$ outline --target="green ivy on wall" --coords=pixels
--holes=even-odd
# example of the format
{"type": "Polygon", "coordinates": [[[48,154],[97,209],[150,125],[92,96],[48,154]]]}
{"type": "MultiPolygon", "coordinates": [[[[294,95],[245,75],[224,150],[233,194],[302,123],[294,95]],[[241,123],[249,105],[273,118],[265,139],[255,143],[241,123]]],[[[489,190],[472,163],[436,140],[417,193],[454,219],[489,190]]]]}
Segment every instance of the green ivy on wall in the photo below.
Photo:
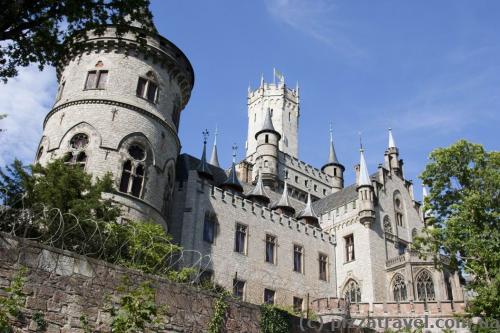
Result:
{"type": "Polygon", "coordinates": [[[264,304],[260,306],[261,313],[261,317],[260,326],[262,333],[288,333],[291,329],[290,314],[286,311],[278,308],[272,305],[264,304]]]}

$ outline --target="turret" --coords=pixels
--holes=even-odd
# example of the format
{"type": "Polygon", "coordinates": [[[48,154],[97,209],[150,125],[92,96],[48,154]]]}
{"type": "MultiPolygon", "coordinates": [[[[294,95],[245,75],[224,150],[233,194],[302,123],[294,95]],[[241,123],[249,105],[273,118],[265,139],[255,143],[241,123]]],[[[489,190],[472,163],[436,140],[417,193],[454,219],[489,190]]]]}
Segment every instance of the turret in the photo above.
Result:
{"type": "Polygon", "coordinates": [[[209,180],[213,180],[213,174],[206,160],[206,146],[208,134],[208,130],[204,130],[206,131],[203,131],[203,138],[204,136],[203,147],[202,156],[200,162],[198,166],[197,171],[200,177],[201,178],[209,180]]]}
{"type": "Polygon", "coordinates": [[[221,184],[221,188],[227,191],[228,191],[241,194],[243,192],[243,188],[237,176],[236,167],[236,152],[237,148],[234,144],[232,148],[233,150],[233,156],[232,165],[228,176],[226,180],[221,184]]]}
{"type": "Polygon", "coordinates": [[[285,179],[283,192],[281,197],[280,200],[273,205],[272,209],[278,211],[278,212],[288,216],[292,216],[295,214],[295,210],[291,205],[289,201],[289,197],[288,192],[287,183],[286,179],[285,179]]]}
{"type": "Polygon", "coordinates": [[[255,135],[257,142],[255,165],[261,170],[261,176],[264,186],[274,189],[278,183],[278,161],[279,143],[281,136],[274,128],[270,110],[267,110],[266,117],[260,130],[255,135]]]}
{"type": "Polygon", "coordinates": [[[318,218],[312,206],[311,196],[309,192],[308,194],[307,201],[305,208],[297,215],[297,219],[302,220],[307,224],[311,225],[312,226],[319,227],[318,218]]]}
{"type": "Polygon", "coordinates": [[[218,130],[216,126],[214,137],[214,141],[211,155],[210,164],[217,167],[220,167],[219,160],[218,162],[217,144],[217,140],[218,130]]]}
{"type": "Polygon", "coordinates": [[[364,151],[361,147],[360,153],[359,176],[357,180],[357,188],[359,204],[359,209],[358,214],[360,222],[366,227],[370,227],[375,221],[374,196],[374,191],[366,163],[364,153],[364,151]]]}
{"type": "Polygon", "coordinates": [[[391,127],[388,131],[389,132],[388,147],[385,153],[385,159],[386,165],[390,171],[399,177],[403,178],[403,171],[402,164],[403,166],[403,161],[399,159],[399,150],[396,146],[391,127]]]}
{"type": "Polygon", "coordinates": [[[328,162],[321,168],[322,172],[323,172],[331,177],[331,181],[332,193],[339,191],[344,188],[344,179],[343,175],[345,168],[338,160],[335,150],[334,146],[333,139],[332,127],[330,125],[330,136],[329,155],[328,162]]]}
{"type": "Polygon", "coordinates": [[[270,200],[268,195],[265,190],[262,182],[262,178],[260,176],[260,171],[258,171],[257,175],[256,184],[254,188],[247,196],[247,198],[263,206],[267,206],[269,204],[270,200]]]}

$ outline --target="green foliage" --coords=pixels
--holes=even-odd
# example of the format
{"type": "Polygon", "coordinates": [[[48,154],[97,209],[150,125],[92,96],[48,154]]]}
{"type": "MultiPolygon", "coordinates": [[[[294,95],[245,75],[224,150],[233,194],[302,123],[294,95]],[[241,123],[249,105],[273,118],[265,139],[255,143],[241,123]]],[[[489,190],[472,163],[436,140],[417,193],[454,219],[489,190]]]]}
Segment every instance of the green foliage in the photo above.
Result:
{"type": "Polygon", "coordinates": [[[192,276],[193,270],[186,268],[178,271],[173,268],[173,258],[183,249],[172,243],[172,237],[166,233],[163,227],[155,223],[146,221],[129,221],[125,223],[117,223],[121,211],[112,201],[101,198],[104,192],[110,193],[114,191],[113,182],[109,174],[101,179],[94,179],[80,168],[66,165],[60,160],[56,160],[46,166],[36,165],[30,169],[16,161],[4,171],[0,169],[0,188],[4,188],[1,199],[9,205],[16,214],[3,218],[0,222],[0,230],[17,236],[34,238],[45,244],[121,265],[147,273],[161,275],[174,281],[185,282],[192,276]],[[24,218],[29,211],[29,219],[24,218]]]}
{"type": "Polygon", "coordinates": [[[83,315],[79,317],[80,323],[84,333],[91,333],[93,332],[92,328],[89,323],[88,320],[88,318],[84,315],[83,315]]]}
{"type": "MultiPolygon", "coordinates": [[[[127,20],[146,24],[152,21],[152,16],[148,8],[149,0],[113,0],[109,1],[95,0],[39,0],[37,1],[2,1],[2,15],[0,33],[0,79],[4,81],[17,75],[17,67],[21,66],[25,67],[32,63],[37,63],[40,69],[47,65],[54,66],[62,59],[68,50],[64,42],[68,43],[69,37],[74,36],[83,37],[82,30],[96,29],[99,34],[105,24],[112,24],[118,27],[118,36],[129,30],[127,20]]],[[[74,49],[78,45],[72,45],[74,49]]]]}
{"type": "Polygon", "coordinates": [[[23,305],[25,300],[25,296],[22,290],[24,286],[26,280],[25,275],[26,277],[27,269],[23,266],[14,277],[11,283],[10,287],[6,288],[6,292],[9,293],[8,297],[0,297],[0,333],[9,333],[13,331],[9,322],[9,317],[19,318],[21,315],[21,309],[23,305]]]}
{"type": "Polygon", "coordinates": [[[260,306],[261,311],[261,315],[260,328],[263,333],[288,333],[291,329],[290,315],[285,311],[272,305],[264,304],[260,306]]]}
{"type": "Polygon", "coordinates": [[[468,287],[478,295],[470,302],[468,310],[472,315],[493,319],[500,320],[500,212],[500,152],[494,151],[488,152],[480,145],[461,140],[449,147],[434,150],[430,155],[430,162],[421,176],[424,184],[430,188],[430,193],[424,204],[424,210],[429,211],[431,216],[428,220],[423,236],[416,240],[415,247],[423,256],[432,255],[438,263],[443,255],[449,258],[451,267],[463,272],[472,278],[468,287]]]}
{"type": "Polygon", "coordinates": [[[40,312],[35,312],[33,315],[33,320],[37,325],[37,330],[40,331],[44,331],[47,327],[48,324],[44,317],[44,314],[40,312]]]}
{"type": "Polygon", "coordinates": [[[165,309],[156,305],[155,292],[150,282],[145,282],[136,288],[132,288],[128,282],[125,282],[121,289],[126,293],[121,298],[118,305],[111,308],[111,324],[112,332],[121,333],[137,333],[149,330],[157,331],[161,329],[160,320],[160,316],[164,313],[165,309]]]}
{"type": "Polygon", "coordinates": [[[209,333],[218,333],[223,332],[226,316],[227,310],[229,306],[227,302],[228,292],[221,292],[218,297],[214,301],[213,306],[214,310],[213,314],[209,323],[208,330],[209,333]]]}

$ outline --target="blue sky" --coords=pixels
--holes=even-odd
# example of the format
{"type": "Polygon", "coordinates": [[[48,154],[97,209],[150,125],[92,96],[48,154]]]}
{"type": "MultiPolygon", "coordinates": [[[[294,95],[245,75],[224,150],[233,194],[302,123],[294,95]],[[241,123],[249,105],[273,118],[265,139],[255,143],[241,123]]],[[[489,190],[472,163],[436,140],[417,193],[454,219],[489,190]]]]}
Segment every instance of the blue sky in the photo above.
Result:
{"type": "MultiPolygon", "coordinates": [[[[435,147],[446,146],[461,138],[483,144],[489,150],[499,150],[500,113],[500,1],[429,1],[367,1],[303,0],[221,1],[153,0],[151,8],[158,31],[183,50],[194,66],[196,81],[191,100],[182,114],[180,134],[184,152],[199,155],[201,150],[201,132],[206,126],[212,133],[216,123],[219,127],[219,156],[224,166],[230,163],[231,145],[235,142],[240,146],[239,157],[243,158],[246,135],[246,95],[248,84],[256,88],[261,73],[271,82],[273,66],[284,73],[288,84],[294,86],[298,80],[301,88],[300,158],[318,167],[324,163],[328,153],[328,124],[332,121],[337,155],[346,168],[347,183],[353,182],[353,166],[358,162],[358,132],[362,132],[369,170],[373,172],[382,161],[387,142],[387,128],[391,126],[405,166],[406,176],[419,185],[417,177],[425,166],[428,154],[435,147]]],[[[0,125],[8,131],[0,136],[0,165],[17,156],[27,161],[32,159],[41,131],[41,121],[50,108],[55,94],[55,75],[52,68],[40,73],[34,67],[23,70],[18,78],[0,86],[0,113],[10,114],[0,125]]],[[[421,190],[417,185],[417,198],[421,190]]]]}

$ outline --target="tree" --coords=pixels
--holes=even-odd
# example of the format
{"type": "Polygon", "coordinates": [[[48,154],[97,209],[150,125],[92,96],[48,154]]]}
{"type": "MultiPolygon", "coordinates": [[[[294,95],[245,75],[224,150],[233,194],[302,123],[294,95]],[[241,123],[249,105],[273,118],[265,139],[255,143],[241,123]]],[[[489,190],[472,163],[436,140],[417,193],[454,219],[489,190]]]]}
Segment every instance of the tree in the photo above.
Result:
{"type": "Polygon", "coordinates": [[[81,32],[93,29],[101,33],[106,25],[111,24],[118,27],[117,34],[122,34],[130,30],[129,24],[131,20],[148,27],[148,23],[152,21],[152,15],[148,8],[149,0],[41,0],[33,1],[11,0],[0,0],[0,59],[0,77],[4,82],[18,74],[17,68],[27,66],[32,63],[37,63],[41,71],[46,65],[55,66],[69,48],[64,43],[74,39],[67,37],[87,36],[81,32]]]}
{"type": "Polygon", "coordinates": [[[500,198],[500,151],[487,151],[480,145],[461,140],[449,147],[436,149],[430,155],[430,161],[421,176],[424,184],[430,188],[430,195],[425,199],[424,208],[430,215],[422,236],[416,240],[416,247],[422,255],[433,255],[436,260],[442,256],[448,257],[452,267],[471,277],[471,281],[467,287],[477,294],[470,303],[469,312],[473,315],[482,317],[488,320],[500,320],[500,227],[499,222],[500,198]]]}

